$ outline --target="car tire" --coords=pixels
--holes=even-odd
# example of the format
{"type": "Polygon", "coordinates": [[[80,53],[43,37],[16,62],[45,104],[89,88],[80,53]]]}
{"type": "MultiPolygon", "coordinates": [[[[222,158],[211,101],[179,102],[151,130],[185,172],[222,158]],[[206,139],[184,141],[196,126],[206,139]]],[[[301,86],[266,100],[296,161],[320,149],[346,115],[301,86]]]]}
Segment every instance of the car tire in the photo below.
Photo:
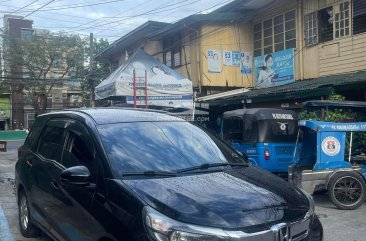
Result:
{"type": "Polygon", "coordinates": [[[27,238],[31,238],[39,236],[40,232],[40,230],[31,223],[31,218],[29,206],[27,197],[25,193],[24,192],[20,192],[19,197],[18,214],[19,212],[18,218],[19,216],[19,224],[20,230],[22,235],[27,238]]]}
{"type": "Polygon", "coordinates": [[[328,189],[328,194],[332,202],[337,208],[345,210],[351,210],[356,209],[361,206],[364,202],[366,194],[366,190],[365,181],[359,174],[352,172],[340,172],[342,173],[337,173],[332,176],[329,182],[328,189]]]}

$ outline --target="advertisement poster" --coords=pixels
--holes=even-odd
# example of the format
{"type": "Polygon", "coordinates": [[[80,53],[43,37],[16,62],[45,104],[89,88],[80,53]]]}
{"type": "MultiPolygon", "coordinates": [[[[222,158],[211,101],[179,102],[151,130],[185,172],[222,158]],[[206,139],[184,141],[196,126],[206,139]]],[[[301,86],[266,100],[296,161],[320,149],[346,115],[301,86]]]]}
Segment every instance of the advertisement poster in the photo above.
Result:
{"type": "Polygon", "coordinates": [[[240,55],[240,70],[241,74],[251,74],[252,72],[252,54],[248,52],[241,52],[240,55]]]}
{"type": "Polygon", "coordinates": [[[221,73],[221,51],[217,50],[208,50],[208,72],[211,73],[221,73]]]}
{"type": "Polygon", "coordinates": [[[232,66],[234,66],[239,67],[240,65],[240,52],[238,51],[232,51],[232,66]]]}
{"type": "Polygon", "coordinates": [[[232,51],[223,51],[223,64],[226,66],[232,66],[232,51]]]}
{"type": "Polygon", "coordinates": [[[264,88],[277,86],[286,84],[294,82],[294,49],[289,49],[262,56],[255,57],[254,61],[256,88],[264,88]]]}

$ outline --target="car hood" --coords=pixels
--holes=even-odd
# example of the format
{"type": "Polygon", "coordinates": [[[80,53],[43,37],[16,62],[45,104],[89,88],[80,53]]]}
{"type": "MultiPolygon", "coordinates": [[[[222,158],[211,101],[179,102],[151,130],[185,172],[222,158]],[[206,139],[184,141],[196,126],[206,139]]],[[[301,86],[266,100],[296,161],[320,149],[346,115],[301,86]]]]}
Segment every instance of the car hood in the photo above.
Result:
{"type": "Polygon", "coordinates": [[[304,217],[308,209],[308,202],[305,196],[297,189],[293,187],[288,183],[273,175],[254,167],[247,167],[243,168],[228,168],[223,171],[217,172],[194,174],[165,178],[155,178],[143,179],[121,180],[128,186],[150,206],[162,213],[170,217],[182,222],[207,226],[225,228],[241,228],[260,225],[267,225],[282,220],[286,222],[304,217]]]}

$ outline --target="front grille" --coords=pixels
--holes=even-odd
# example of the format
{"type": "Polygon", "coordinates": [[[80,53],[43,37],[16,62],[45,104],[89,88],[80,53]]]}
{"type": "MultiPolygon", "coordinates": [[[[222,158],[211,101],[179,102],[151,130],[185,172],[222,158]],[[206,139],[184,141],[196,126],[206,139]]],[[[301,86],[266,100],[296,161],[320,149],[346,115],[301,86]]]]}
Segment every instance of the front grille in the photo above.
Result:
{"type": "Polygon", "coordinates": [[[266,241],[305,241],[309,233],[310,218],[309,218],[293,223],[282,223],[272,226],[270,230],[267,230],[255,233],[248,233],[232,231],[224,231],[232,237],[231,240],[240,241],[259,241],[257,240],[266,241]]]}

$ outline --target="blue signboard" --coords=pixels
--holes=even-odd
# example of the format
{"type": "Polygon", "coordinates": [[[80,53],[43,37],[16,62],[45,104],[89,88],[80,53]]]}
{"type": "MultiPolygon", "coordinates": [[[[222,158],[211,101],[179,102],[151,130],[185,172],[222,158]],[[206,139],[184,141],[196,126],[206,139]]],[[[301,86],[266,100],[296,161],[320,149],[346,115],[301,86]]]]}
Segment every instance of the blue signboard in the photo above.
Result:
{"type": "Polygon", "coordinates": [[[264,88],[282,85],[294,82],[294,48],[289,49],[262,56],[254,57],[254,70],[256,85],[257,88],[264,88]]]}

